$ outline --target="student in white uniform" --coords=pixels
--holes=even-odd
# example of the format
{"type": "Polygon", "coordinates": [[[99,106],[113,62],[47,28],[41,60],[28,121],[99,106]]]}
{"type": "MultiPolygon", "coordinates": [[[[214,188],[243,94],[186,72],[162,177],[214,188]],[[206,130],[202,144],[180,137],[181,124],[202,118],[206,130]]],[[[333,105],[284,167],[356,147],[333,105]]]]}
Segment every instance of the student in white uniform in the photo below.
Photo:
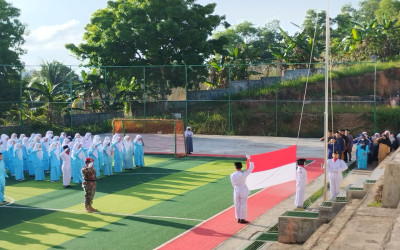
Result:
{"type": "Polygon", "coordinates": [[[327,164],[328,166],[327,171],[328,169],[328,175],[330,186],[330,191],[331,199],[332,199],[337,196],[340,192],[340,186],[342,178],[342,172],[346,170],[348,167],[346,163],[343,160],[339,159],[339,153],[338,151],[334,151],[333,155],[332,153],[333,158],[328,160],[327,164]]]}
{"type": "Polygon", "coordinates": [[[307,172],[305,169],[305,165],[306,159],[298,159],[297,161],[296,180],[296,194],[295,203],[294,203],[297,208],[302,208],[303,206],[305,193],[305,189],[307,182],[307,172]]]}
{"type": "Polygon", "coordinates": [[[247,176],[251,173],[254,168],[254,163],[250,161],[250,156],[247,156],[250,162],[250,166],[248,170],[242,171],[242,162],[235,162],[234,164],[237,172],[232,173],[230,177],[231,178],[231,182],[234,188],[233,196],[235,209],[235,216],[238,223],[244,224],[249,222],[245,220],[247,216],[247,202],[248,196],[250,192],[246,184],[246,180],[247,176]]]}
{"type": "Polygon", "coordinates": [[[64,188],[70,188],[71,186],[69,185],[71,180],[71,159],[70,150],[68,146],[66,145],[64,146],[63,147],[63,151],[64,150],[60,155],[63,161],[62,165],[63,179],[63,184],[64,188]]]}

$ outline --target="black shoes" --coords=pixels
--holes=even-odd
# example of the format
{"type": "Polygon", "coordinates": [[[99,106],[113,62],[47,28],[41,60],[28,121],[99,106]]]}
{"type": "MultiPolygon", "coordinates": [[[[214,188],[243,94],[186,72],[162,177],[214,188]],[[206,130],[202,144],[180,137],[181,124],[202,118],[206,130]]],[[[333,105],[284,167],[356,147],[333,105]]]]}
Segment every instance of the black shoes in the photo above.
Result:
{"type": "Polygon", "coordinates": [[[249,223],[249,221],[247,221],[244,219],[238,219],[238,223],[245,224],[249,223]]]}
{"type": "Polygon", "coordinates": [[[63,187],[65,188],[71,188],[73,186],[67,185],[65,186],[63,187]]]}

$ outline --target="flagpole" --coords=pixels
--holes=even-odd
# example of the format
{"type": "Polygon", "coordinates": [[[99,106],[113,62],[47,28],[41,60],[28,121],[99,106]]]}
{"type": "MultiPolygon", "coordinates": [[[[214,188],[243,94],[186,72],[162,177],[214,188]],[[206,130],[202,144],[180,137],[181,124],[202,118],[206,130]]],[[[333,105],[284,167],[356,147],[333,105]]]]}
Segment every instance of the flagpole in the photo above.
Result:
{"type": "Polygon", "coordinates": [[[325,58],[325,101],[324,122],[324,139],[325,137],[324,144],[325,147],[324,152],[324,196],[324,201],[328,200],[327,199],[327,160],[328,148],[327,150],[328,142],[328,94],[329,72],[329,59],[330,37],[330,33],[329,12],[329,0],[327,0],[326,22],[326,37],[325,58]]]}

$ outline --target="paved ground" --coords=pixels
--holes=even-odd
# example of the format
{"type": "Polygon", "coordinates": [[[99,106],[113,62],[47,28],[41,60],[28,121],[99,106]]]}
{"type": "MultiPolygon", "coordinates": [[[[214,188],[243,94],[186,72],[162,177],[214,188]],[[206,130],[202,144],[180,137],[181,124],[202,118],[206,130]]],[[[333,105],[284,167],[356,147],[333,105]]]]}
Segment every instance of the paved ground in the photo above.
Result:
{"type": "MultiPolygon", "coordinates": [[[[193,140],[194,154],[206,154],[229,155],[237,155],[258,154],[285,148],[289,146],[298,145],[298,157],[323,158],[324,150],[324,142],[320,142],[318,138],[300,138],[297,142],[297,138],[279,137],[255,136],[232,136],[210,135],[198,135],[194,134],[193,140]]],[[[143,134],[143,138],[145,142],[145,152],[160,152],[158,151],[172,152],[174,143],[171,136],[161,135],[155,135],[143,134]]],[[[102,134],[101,137],[109,136],[112,137],[112,134],[102,134]]],[[[135,135],[130,133],[131,138],[134,139],[135,135]]]]}

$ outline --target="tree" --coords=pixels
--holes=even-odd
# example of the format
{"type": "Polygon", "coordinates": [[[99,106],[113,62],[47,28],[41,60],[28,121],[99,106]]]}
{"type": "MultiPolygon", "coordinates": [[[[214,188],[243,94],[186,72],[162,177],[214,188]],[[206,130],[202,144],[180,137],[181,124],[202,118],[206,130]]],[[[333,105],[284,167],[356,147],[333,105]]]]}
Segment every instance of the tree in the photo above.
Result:
{"type": "Polygon", "coordinates": [[[56,61],[49,63],[42,63],[40,71],[34,71],[27,81],[29,81],[28,85],[25,89],[32,103],[34,108],[44,108],[49,123],[53,123],[56,116],[60,120],[61,111],[66,109],[68,104],[77,97],[79,89],[74,89],[78,91],[73,91],[73,96],[71,96],[71,89],[73,89],[73,85],[78,86],[78,76],[68,67],[56,61]]]}
{"type": "Polygon", "coordinates": [[[221,88],[228,88],[228,75],[235,80],[247,80],[251,75],[260,74],[250,69],[250,65],[268,62],[272,61],[273,57],[272,53],[268,50],[268,46],[275,46],[282,38],[281,34],[278,31],[279,25],[279,21],[275,20],[266,24],[262,27],[255,27],[251,22],[245,21],[237,25],[216,33],[212,36],[216,39],[226,41],[223,50],[215,53],[215,56],[208,61],[210,67],[211,85],[220,87],[221,88]]]}
{"type": "MultiPolygon", "coordinates": [[[[21,48],[25,41],[23,37],[25,30],[25,26],[19,21],[20,11],[4,0],[0,0],[0,68],[0,100],[7,101],[15,101],[15,104],[19,102],[19,86],[20,70],[22,70],[20,58],[19,58],[25,51],[21,48]]],[[[0,117],[6,117],[4,113],[12,108],[15,108],[13,104],[7,103],[0,105],[0,117]]]]}
{"type": "Polygon", "coordinates": [[[375,19],[375,12],[378,8],[379,10],[379,2],[380,4],[381,0],[363,0],[365,1],[360,1],[359,4],[360,8],[355,12],[355,20],[353,20],[354,22],[361,23],[368,23],[375,19]]]}
{"type": "MultiPolygon", "coordinates": [[[[83,38],[85,42],[77,46],[73,44],[67,44],[66,48],[73,52],[79,59],[89,59],[89,65],[100,66],[116,65],[121,66],[133,66],[162,65],[156,70],[146,72],[146,90],[155,89],[159,90],[157,94],[153,94],[153,98],[165,98],[171,87],[185,86],[185,70],[170,70],[164,65],[202,65],[206,59],[210,57],[214,50],[219,50],[221,41],[209,38],[212,32],[221,24],[225,24],[223,16],[213,15],[216,4],[208,4],[204,6],[197,4],[193,0],[118,0],[116,1],[108,1],[107,8],[98,10],[92,15],[91,22],[85,27],[86,31],[83,38]]],[[[188,81],[189,87],[195,86],[203,79],[207,72],[204,67],[188,68],[190,77],[188,81]]],[[[112,78],[118,81],[130,82],[133,77],[137,79],[143,78],[134,75],[128,70],[121,70],[119,75],[107,75],[107,79],[112,78]]]]}
{"type": "Polygon", "coordinates": [[[384,19],[391,21],[399,18],[400,4],[399,0],[381,0],[379,3],[379,8],[375,10],[374,14],[379,23],[384,21],[384,19]]]}

